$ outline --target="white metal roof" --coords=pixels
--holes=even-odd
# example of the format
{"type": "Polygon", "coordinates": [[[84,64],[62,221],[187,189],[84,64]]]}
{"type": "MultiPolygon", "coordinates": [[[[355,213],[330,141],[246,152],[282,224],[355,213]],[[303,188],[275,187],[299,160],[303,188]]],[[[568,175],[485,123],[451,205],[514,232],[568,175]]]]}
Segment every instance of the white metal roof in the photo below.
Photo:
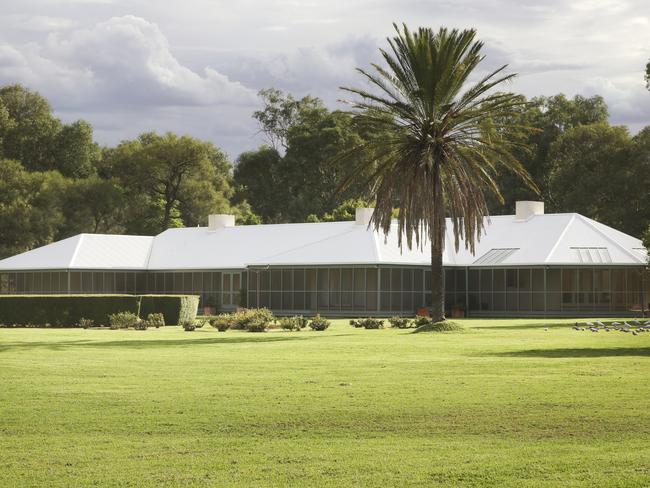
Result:
{"type": "Polygon", "coordinates": [[[0,270],[69,269],[111,269],[134,270],[146,269],[150,250],[153,237],[145,236],[79,234],[0,261],[0,270]]]}
{"type": "MultiPolygon", "coordinates": [[[[211,232],[206,227],[170,229],[155,237],[82,234],[0,261],[0,270],[43,269],[144,269],[159,270],[192,269],[240,269],[249,266],[276,266],[378,264],[424,265],[430,264],[430,252],[426,241],[418,247],[399,249],[396,223],[387,237],[353,221],[325,223],[284,224],[225,227],[211,232]]],[[[535,215],[523,220],[517,220],[512,215],[491,217],[473,255],[462,244],[458,252],[454,248],[450,222],[443,261],[445,265],[484,266],[585,265],[643,265],[646,253],[639,251],[643,246],[639,240],[575,213],[535,215]]]]}

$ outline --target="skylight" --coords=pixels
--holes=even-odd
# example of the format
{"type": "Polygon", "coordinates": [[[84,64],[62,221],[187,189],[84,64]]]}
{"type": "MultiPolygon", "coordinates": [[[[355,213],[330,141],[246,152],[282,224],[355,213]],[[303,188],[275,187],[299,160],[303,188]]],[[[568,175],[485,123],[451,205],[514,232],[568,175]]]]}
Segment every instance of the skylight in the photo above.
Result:
{"type": "Polygon", "coordinates": [[[570,249],[574,252],[577,258],[579,263],[611,263],[612,261],[611,257],[607,248],[603,247],[571,247],[570,249]]]}
{"type": "Polygon", "coordinates": [[[501,263],[520,248],[493,248],[482,256],[476,260],[475,260],[473,264],[488,265],[501,263]]]}

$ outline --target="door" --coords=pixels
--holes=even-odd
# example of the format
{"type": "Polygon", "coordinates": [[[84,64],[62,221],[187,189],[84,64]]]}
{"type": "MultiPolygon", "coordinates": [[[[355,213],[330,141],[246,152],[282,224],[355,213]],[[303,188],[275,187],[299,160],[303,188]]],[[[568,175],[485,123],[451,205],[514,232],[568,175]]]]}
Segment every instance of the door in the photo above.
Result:
{"type": "Polygon", "coordinates": [[[239,306],[239,300],[241,285],[241,273],[237,272],[222,272],[222,304],[224,309],[233,309],[239,306]]]}

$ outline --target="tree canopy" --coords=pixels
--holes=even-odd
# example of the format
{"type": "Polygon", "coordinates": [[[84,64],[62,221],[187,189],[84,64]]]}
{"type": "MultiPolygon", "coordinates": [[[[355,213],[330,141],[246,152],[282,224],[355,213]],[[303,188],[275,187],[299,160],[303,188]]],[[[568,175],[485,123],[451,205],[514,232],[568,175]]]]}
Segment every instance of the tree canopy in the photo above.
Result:
{"type": "MultiPolygon", "coordinates": [[[[341,220],[354,219],[354,206],[369,205],[372,177],[383,154],[371,142],[388,138],[384,132],[394,119],[378,112],[374,115],[385,118],[382,123],[326,107],[323,101],[311,95],[298,97],[273,88],[260,92],[261,108],[252,114],[269,144],[240,154],[233,163],[215,144],[186,136],[147,132],[112,147],[101,147],[95,141],[92,125],[82,120],[63,123],[54,114],[48,101],[36,92],[19,85],[0,86],[0,258],[82,232],[155,234],[169,227],[205,225],[209,212],[236,213],[238,224],[341,220]],[[352,167],[365,173],[342,191],[338,191],[352,167]],[[361,161],[371,162],[360,168],[361,161]]],[[[632,136],[623,128],[609,126],[607,106],[602,98],[559,95],[522,100],[511,113],[495,115],[481,124],[483,133],[503,137],[507,134],[517,142],[510,150],[539,186],[541,198],[509,171],[498,170],[491,176],[501,191],[503,202],[486,192],[486,207],[491,214],[512,213],[517,199],[543,198],[550,212],[578,211],[640,238],[650,218],[650,201],[645,197],[650,156],[650,127],[632,136]]],[[[402,204],[397,198],[393,205],[397,210],[402,204]]]]}

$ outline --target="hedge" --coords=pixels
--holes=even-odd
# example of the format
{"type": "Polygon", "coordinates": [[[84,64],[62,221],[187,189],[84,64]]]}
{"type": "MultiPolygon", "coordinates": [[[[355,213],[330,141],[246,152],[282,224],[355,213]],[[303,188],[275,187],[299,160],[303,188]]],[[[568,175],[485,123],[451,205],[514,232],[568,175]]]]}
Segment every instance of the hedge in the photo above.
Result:
{"type": "Polygon", "coordinates": [[[191,295],[143,295],[141,303],[140,314],[141,318],[146,318],[149,313],[163,313],[165,320],[165,324],[181,324],[187,321],[191,321],[196,318],[199,301],[199,296],[191,295]]]}
{"type": "Polygon", "coordinates": [[[151,313],[164,313],[165,323],[170,325],[181,324],[183,320],[195,318],[198,306],[199,297],[187,295],[168,295],[162,296],[142,295],[2,295],[0,299],[0,324],[9,325],[32,325],[43,326],[47,324],[60,327],[75,326],[81,318],[93,320],[96,325],[108,325],[108,315],[120,312],[130,312],[145,318],[151,313]]]}

